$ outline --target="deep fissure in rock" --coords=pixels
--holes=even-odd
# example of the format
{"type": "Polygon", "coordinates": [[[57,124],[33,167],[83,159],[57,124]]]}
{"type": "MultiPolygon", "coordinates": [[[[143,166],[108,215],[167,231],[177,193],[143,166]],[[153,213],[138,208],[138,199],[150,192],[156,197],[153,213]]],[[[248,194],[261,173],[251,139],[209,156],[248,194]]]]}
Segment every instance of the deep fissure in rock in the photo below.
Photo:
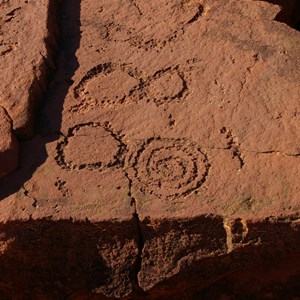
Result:
{"type": "Polygon", "coordinates": [[[134,209],[134,211],[132,215],[133,216],[133,220],[135,224],[136,234],[136,243],[138,248],[138,252],[136,258],[136,260],[131,270],[130,275],[131,285],[132,283],[134,293],[138,295],[145,294],[144,290],[140,287],[139,282],[138,275],[141,270],[142,264],[142,255],[144,247],[144,239],[141,228],[141,221],[138,214],[137,209],[137,205],[136,200],[132,195],[132,181],[130,178],[128,173],[124,171],[124,174],[128,181],[128,195],[130,198],[130,204],[134,209]]]}
{"type": "Polygon", "coordinates": [[[79,64],[76,56],[76,52],[79,47],[81,35],[80,32],[80,10],[81,0],[51,0],[56,2],[57,19],[58,26],[57,49],[54,61],[56,67],[56,71],[52,76],[51,81],[48,86],[45,96],[45,101],[37,116],[38,117],[35,128],[35,133],[38,134],[56,139],[61,127],[62,113],[64,101],[69,89],[73,83],[72,78],[79,66],[79,64]]]}
{"type": "MultiPolygon", "coordinates": [[[[136,210],[133,214],[133,217],[136,225],[137,235],[137,239],[138,253],[135,265],[133,271],[133,285],[135,293],[140,294],[146,294],[144,290],[140,287],[139,283],[139,279],[138,276],[141,270],[142,266],[142,255],[145,241],[144,240],[141,227],[141,222],[138,214],[136,210]]],[[[136,199],[132,198],[136,206],[136,199]]]]}

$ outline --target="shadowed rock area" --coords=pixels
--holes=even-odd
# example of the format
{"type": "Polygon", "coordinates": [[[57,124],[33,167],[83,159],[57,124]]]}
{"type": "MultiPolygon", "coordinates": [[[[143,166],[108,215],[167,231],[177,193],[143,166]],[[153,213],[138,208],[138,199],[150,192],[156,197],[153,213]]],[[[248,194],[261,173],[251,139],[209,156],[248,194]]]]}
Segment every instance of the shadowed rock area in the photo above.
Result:
{"type": "Polygon", "coordinates": [[[5,72],[0,87],[0,292],[2,299],[284,299],[298,299],[300,295],[300,237],[299,233],[300,191],[300,60],[299,1],[214,0],[96,0],[44,0],[39,2],[11,0],[0,0],[0,65],[5,72]]]}
{"type": "Polygon", "coordinates": [[[0,178],[1,178],[8,174],[17,168],[18,166],[19,145],[17,140],[13,133],[12,121],[4,108],[0,105],[0,131],[1,135],[0,146],[0,166],[1,164],[0,173],[0,178]]]}

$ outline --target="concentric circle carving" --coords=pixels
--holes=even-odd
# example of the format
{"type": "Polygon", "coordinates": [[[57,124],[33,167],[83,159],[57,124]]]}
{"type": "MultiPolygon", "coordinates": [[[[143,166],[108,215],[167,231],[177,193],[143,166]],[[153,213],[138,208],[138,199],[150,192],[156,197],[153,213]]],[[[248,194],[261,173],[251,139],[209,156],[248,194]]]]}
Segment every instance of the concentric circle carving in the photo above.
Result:
{"type": "Polygon", "coordinates": [[[143,192],[155,195],[159,197],[170,199],[188,195],[201,187],[205,181],[209,173],[210,165],[206,154],[194,143],[185,139],[171,139],[151,138],[143,144],[134,157],[132,164],[134,172],[134,180],[136,180],[139,187],[143,192]]]}

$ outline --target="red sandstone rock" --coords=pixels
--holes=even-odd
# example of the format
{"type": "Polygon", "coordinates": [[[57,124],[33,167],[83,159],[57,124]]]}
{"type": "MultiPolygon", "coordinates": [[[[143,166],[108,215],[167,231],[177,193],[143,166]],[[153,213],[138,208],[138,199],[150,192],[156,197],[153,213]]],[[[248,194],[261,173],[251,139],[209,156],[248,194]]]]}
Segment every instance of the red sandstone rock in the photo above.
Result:
{"type": "MultiPolygon", "coordinates": [[[[48,91],[48,102],[41,113],[46,121],[35,140],[23,144],[25,165],[18,174],[27,173],[21,188],[5,178],[0,186],[10,187],[16,193],[7,193],[0,203],[3,238],[2,266],[9,266],[12,254],[22,261],[23,255],[32,262],[32,249],[22,234],[23,221],[35,232],[32,244],[41,235],[37,264],[43,266],[35,272],[28,270],[37,285],[47,286],[47,279],[40,281],[35,278],[50,271],[51,260],[58,256],[63,262],[64,270],[57,276],[61,293],[98,292],[107,296],[121,297],[144,290],[170,299],[169,285],[174,283],[194,300],[201,294],[193,294],[196,288],[204,289],[224,277],[228,276],[238,268],[249,268],[254,258],[258,265],[265,257],[287,257],[299,249],[300,173],[299,123],[300,75],[299,61],[300,33],[285,24],[273,21],[281,9],[265,2],[248,0],[192,1],[171,0],[165,1],[99,1],[68,2],[61,16],[62,44],[57,62],[58,71],[48,91]],[[105,278],[95,278],[99,261],[107,274],[105,278]],[[91,247],[90,258],[85,256],[83,265],[76,247],[86,252],[91,247]],[[23,246],[25,253],[19,251],[23,246]]],[[[25,279],[17,283],[25,288],[29,283],[25,279]]]]}
{"type": "Polygon", "coordinates": [[[12,132],[12,121],[8,115],[5,109],[0,105],[0,179],[6,175],[17,168],[19,163],[19,145],[17,140],[12,132]]]}
{"type": "Polygon", "coordinates": [[[0,63],[2,74],[0,85],[0,103],[7,111],[13,121],[13,127],[18,137],[23,138],[33,137],[33,124],[37,106],[46,88],[47,82],[46,78],[49,67],[54,67],[50,57],[55,46],[54,36],[56,25],[53,12],[53,2],[46,0],[41,0],[38,4],[34,1],[9,0],[7,1],[0,1],[0,63]]]}

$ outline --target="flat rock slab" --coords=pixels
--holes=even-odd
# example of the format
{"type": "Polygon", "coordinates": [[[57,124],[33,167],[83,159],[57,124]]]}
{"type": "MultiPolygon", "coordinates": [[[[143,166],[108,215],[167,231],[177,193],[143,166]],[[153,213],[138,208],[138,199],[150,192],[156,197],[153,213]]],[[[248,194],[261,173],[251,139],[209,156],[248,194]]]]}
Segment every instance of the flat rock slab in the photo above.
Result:
{"type": "MultiPolygon", "coordinates": [[[[265,2],[248,0],[196,1],[175,0],[161,1],[124,0],[118,1],[100,1],[86,0],[80,4],[80,19],[72,23],[64,15],[65,43],[58,61],[58,74],[49,90],[49,101],[42,112],[48,124],[33,141],[24,143],[24,165],[35,169],[18,192],[6,197],[1,203],[1,220],[6,221],[50,218],[55,221],[72,219],[79,222],[88,220],[93,223],[113,221],[100,227],[116,236],[116,245],[111,251],[118,254],[109,258],[109,262],[119,255],[118,272],[114,279],[114,290],[109,279],[95,284],[102,287],[98,291],[108,296],[122,297],[140,289],[147,291],[173,277],[183,278],[186,270],[193,267],[201,273],[201,262],[215,261],[216,265],[203,280],[204,285],[242,265],[250,263],[258,245],[270,249],[280,249],[279,254],[296,251],[300,241],[296,230],[299,226],[300,196],[299,176],[300,172],[300,80],[300,33],[285,24],[273,21],[281,9],[265,2]],[[125,227],[123,233],[119,231],[123,222],[131,224],[134,232],[125,227]],[[131,249],[128,261],[122,260],[127,250],[131,249]],[[235,253],[241,253],[243,260],[234,259],[235,253]],[[38,149],[36,157],[31,154],[31,149],[38,149]],[[223,267],[217,268],[220,260],[223,267]]],[[[2,182],[12,186],[11,179],[7,178],[2,182]]],[[[99,241],[97,247],[105,247],[106,243],[99,241]]],[[[67,247],[71,249],[73,244],[68,240],[67,247]]],[[[198,275],[195,286],[201,281],[198,275]]],[[[9,226],[2,229],[5,234],[9,226]]]]}
{"type": "Polygon", "coordinates": [[[45,0],[40,0],[38,6],[35,1],[7,0],[9,1],[0,1],[0,63],[2,74],[0,85],[0,103],[7,111],[13,121],[13,127],[18,137],[23,138],[33,137],[33,123],[37,105],[46,89],[47,85],[47,71],[52,65],[50,57],[55,46],[54,34],[57,26],[54,18],[53,7],[53,1],[45,0]]]}

